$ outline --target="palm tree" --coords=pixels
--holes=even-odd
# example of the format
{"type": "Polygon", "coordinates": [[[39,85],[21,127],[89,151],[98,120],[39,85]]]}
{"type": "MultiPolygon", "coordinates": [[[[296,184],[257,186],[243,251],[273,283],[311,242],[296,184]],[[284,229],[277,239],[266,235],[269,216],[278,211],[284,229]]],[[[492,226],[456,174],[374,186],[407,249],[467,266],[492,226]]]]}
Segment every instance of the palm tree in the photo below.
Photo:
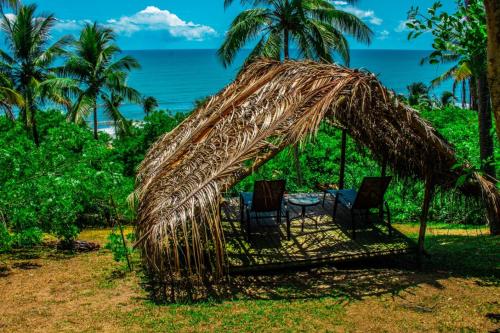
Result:
{"type": "Polygon", "coordinates": [[[124,100],[124,97],[115,93],[116,92],[112,92],[108,95],[104,93],[101,97],[103,103],[103,108],[106,115],[113,121],[116,135],[119,137],[123,137],[130,134],[130,122],[120,113],[119,109],[124,100]]]}
{"type": "Polygon", "coordinates": [[[19,108],[24,107],[24,100],[21,94],[15,90],[13,86],[13,82],[4,74],[0,73],[0,109],[4,110],[6,117],[12,120],[15,120],[15,118],[12,110],[15,105],[19,108]]]}
{"type": "Polygon", "coordinates": [[[20,1],[18,0],[0,0],[0,10],[4,10],[2,9],[6,7],[8,8],[17,9],[20,4],[20,1]]]}
{"type": "Polygon", "coordinates": [[[408,94],[408,103],[413,106],[413,105],[417,105],[429,101],[429,89],[424,83],[420,82],[416,82],[411,84],[407,86],[408,94]]]}
{"type": "MultiPolygon", "coordinates": [[[[470,66],[469,62],[465,61],[461,61],[452,67],[444,73],[430,82],[433,87],[435,87],[440,85],[444,82],[450,79],[454,80],[453,81],[453,96],[455,96],[456,89],[459,84],[463,85],[462,86],[462,107],[465,108],[466,104],[466,86],[467,82],[472,82],[473,76],[470,66]]],[[[474,108],[475,102],[471,99],[474,99],[475,94],[474,93],[475,85],[469,83],[471,100],[470,107],[474,108]]]]}
{"type": "Polygon", "coordinates": [[[500,41],[498,37],[500,34],[500,4],[498,0],[484,0],[484,4],[486,13],[488,36],[488,77],[494,116],[496,121],[496,131],[499,141],[500,139],[500,41]]]}
{"type": "MultiPolygon", "coordinates": [[[[240,0],[242,5],[263,6],[245,10],[234,19],[222,45],[218,50],[218,54],[224,66],[229,66],[239,50],[252,40],[258,38],[258,42],[248,57],[246,62],[259,57],[263,57],[281,60],[282,54],[285,61],[290,58],[290,43],[293,42],[298,48],[301,57],[328,62],[333,62],[333,52],[338,53],[347,66],[350,59],[348,42],[344,34],[350,35],[360,42],[369,43],[373,34],[369,27],[355,15],[339,10],[327,0],[240,0]]],[[[302,175],[299,158],[298,146],[294,145],[293,150],[294,161],[297,174],[298,185],[302,185],[302,175]]],[[[225,9],[232,4],[235,0],[224,0],[225,9]]],[[[357,0],[349,0],[350,4],[357,0]]]]}
{"type": "Polygon", "coordinates": [[[93,100],[89,96],[85,95],[84,91],[79,88],[77,93],[73,94],[77,98],[72,98],[69,93],[65,95],[67,101],[64,105],[68,122],[72,122],[76,124],[81,125],[86,124],[86,120],[93,111],[93,100]]]}
{"type": "Polygon", "coordinates": [[[142,104],[144,113],[147,115],[148,115],[155,110],[154,109],[158,107],[158,102],[156,98],[151,96],[146,97],[146,95],[142,100],[142,104]]]}
{"type": "Polygon", "coordinates": [[[452,92],[448,91],[444,91],[441,95],[440,100],[440,102],[443,107],[448,105],[454,102],[455,100],[454,94],[452,92]]]}
{"type": "Polygon", "coordinates": [[[24,105],[20,110],[20,114],[26,125],[27,129],[31,129],[32,134],[35,144],[40,145],[36,123],[36,114],[40,103],[49,100],[56,102],[61,101],[60,89],[70,84],[68,80],[57,78],[54,74],[52,65],[56,58],[65,54],[64,47],[70,43],[71,37],[65,36],[50,45],[50,31],[57,21],[52,14],[46,14],[36,15],[37,6],[34,4],[17,7],[13,17],[1,12],[0,28],[5,34],[5,42],[8,52],[0,50],[0,71],[12,81],[16,90],[21,94],[24,100],[24,105]]]}
{"type": "MultiPolygon", "coordinates": [[[[262,7],[245,10],[234,19],[218,52],[220,58],[225,66],[230,65],[239,50],[253,39],[258,38],[258,42],[249,56],[248,60],[258,57],[281,59],[282,53],[285,60],[290,58],[290,42],[294,42],[303,58],[333,62],[333,52],[338,53],[347,65],[349,61],[349,46],[344,34],[352,35],[356,40],[366,43],[370,43],[372,32],[364,22],[354,15],[337,9],[328,0],[240,0],[243,5],[262,5],[262,7]]],[[[224,4],[226,8],[235,0],[225,0],[224,4]]],[[[351,0],[349,4],[357,1],[351,0]]]]}
{"type": "Polygon", "coordinates": [[[210,101],[211,97],[212,96],[204,96],[206,97],[199,98],[194,101],[194,105],[195,109],[198,109],[205,106],[210,101]]]}
{"type": "MultiPolygon", "coordinates": [[[[124,56],[115,61],[115,57],[122,51],[115,43],[116,37],[112,30],[94,23],[95,24],[86,24],[79,37],[74,44],[74,54],[70,56],[65,65],[61,68],[61,72],[79,82],[81,86],[82,93],[78,98],[78,100],[90,99],[92,105],[94,138],[98,139],[98,127],[97,110],[100,97],[112,93],[125,99],[133,102],[140,103],[140,95],[135,89],[131,88],[126,85],[127,72],[133,69],[140,68],[138,62],[133,58],[129,56],[124,56]]],[[[70,115],[70,120],[75,120],[79,117],[78,113],[79,107],[72,107],[74,114],[70,115]]]]}

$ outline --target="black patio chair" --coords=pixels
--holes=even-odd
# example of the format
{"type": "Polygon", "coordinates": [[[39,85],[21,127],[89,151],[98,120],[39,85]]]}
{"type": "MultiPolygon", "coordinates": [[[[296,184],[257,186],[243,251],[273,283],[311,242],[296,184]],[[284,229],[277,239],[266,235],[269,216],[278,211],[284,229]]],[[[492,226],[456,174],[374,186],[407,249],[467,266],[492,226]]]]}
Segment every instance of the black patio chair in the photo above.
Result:
{"type": "Polygon", "coordinates": [[[250,237],[251,233],[251,222],[253,216],[256,219],[258,223],[260,218],[276,217],[277,224],[281,223],[283,212],[285,212],[287,220],[289,217],[285,205],[284,195],[286,182],[283,180],[277,180],[273,181],[256,181],[254,185],[254,192],[240,192],[240,218],[242,225],[246,222],[246,228],[247,236],[250,237]],[[262,213],[275,213],[275,215],[262,215],[262,213]]]}
{"type": "Polygon", "coordinates": [[[391,218],[388,204],[384,199],[384,197],[392,177],[389,176],[385,177],[365,177],[358,191],[353,189],[337,190],[327,190],[324,192],[323,205],[327,194],[334,195],[333,216],[336,217],[338,203],[343,205],[350,213],[351,217],[352,233],[353,238],[355,238],[356,234],[355,214],[357,213],[364,218],[369,218],[371,209],[378,209],[380,218],[383,223],[384,219],[384,214],[387,214],[387,225],[390,236],[392,235],[391,218]]]}

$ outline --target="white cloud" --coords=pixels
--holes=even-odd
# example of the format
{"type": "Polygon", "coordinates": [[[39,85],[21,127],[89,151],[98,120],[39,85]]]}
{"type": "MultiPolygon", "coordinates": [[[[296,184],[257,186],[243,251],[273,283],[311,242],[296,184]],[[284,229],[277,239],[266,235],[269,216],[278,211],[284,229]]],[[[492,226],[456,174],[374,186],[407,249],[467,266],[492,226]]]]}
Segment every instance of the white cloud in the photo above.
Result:
{"type": "Polygon", "coordinates": [[[389,38],[390,32],[387,30],[381,30],[383,31],[379,31],[378,34],[377,39],[381,40],[385,40],[389,38]]]}
{"type": "Polygon", "coordinates": [[[89,20],[73,20],[57,19],[57,21],[55,25],[54,26],[54,30],[59,31],[76,31],[82,29],[82,28],[85,24],[86,23],[91,23],[91,21],[89,20]]]}
{"type": "Polygon", "coordinates": [[[377,26],[382,24],[383,22],[383,20],[382,19],[375,16],[371,18],[370,18],[369,22],[375,25],[377,25],[377,26]]]}
{"type": "MultiPolygon", "coordinates": [[[[376,16],[375,12],[372,10],[363,10],[353,6],[349,5],[343,1],[337,1],[343,6],[342,10],[343,10],[350,13],[355,15],[359,18],[365,20],[366,20],[372,24],[375,25],[379,26],[383,23],[383,19],[380,18],[376,16]]],[[[335,5],[335,0],[334,3],[335,5]]]]}
{"type": "Polygon", "coordinates": [[[346,5],[349,3],[345,1],[333,1],[333,4],[336,5],[341,6],[346,5]]]}
{"type": "Polygon", "coordinates": [[[184,38],[188,40],[201,41],[209,37],[217,36],[217,32],[212,27],[184,21],[176,15],[167,10],[163,10],[154,6],[148,6],[143,10],[131,16],[124,16],[118,19],[109,19],[106,24],[120,34],[124,34],[129,36],[140,31],[167,31],[171,36],[179,38],[184,38]]]}
{"type": "Polygon", "coordinates": [[[399,33],[402,32],[407,31],[408,29],[406,24],[410,21],[406,20],[404,21],[400,21],[398,26],[394,29],[394,31],[399,33]]]}
{"type": "MultiPolygon", "coordinates": [[[[57,31],[66,31],[79,30],[83,27],[86,22],[91,22],[88,20],[73,20],[57,19],[56,17],[56,21],[54,26],[53,29],[57,31]]],[[[4,15],[6,16],[8,20],[12,21],[16,19],[16,15],[12,13],[8,13],[4,15]]],[[[36,17],[35,20],[39,20],[43,18],[41,17],[36,17]]]]}
{"type": "MultiPolygon", "coordinates": [[[[118,19],[108,19],[104,24],[112,29],[118,34],[129,36],[141,31],[163,31],[176,38],[182,38],[191,41],[203,41],[204,39],[219,35],[212,27],[184,21],[176,15],[167,10],[163,10],[154,6],[149,6],[142,10],[131,16],[123,16],[118,19]]],[[[54,29],[58,31],[76,31],[81,30],[85,23],[92,22],[89,20],[81,20],[57,19],[54,29]]]]}
{"type": "Polygon", "coordinates": [[[10,13],[6,13],[5,16],[8,20],[12,22],[13,21],[15,20],[16,16],[15,14],[10,13]]]}

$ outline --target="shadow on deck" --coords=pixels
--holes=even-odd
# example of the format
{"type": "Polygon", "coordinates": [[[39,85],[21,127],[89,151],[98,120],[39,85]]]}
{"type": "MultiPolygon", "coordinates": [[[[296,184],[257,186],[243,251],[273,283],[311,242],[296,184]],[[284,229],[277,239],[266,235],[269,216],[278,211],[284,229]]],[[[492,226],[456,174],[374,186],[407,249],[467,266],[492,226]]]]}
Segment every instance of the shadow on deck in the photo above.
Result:
{"type": "MultiPolygon", "coordinates": [[[[411,240],[395,229],[390,237],[387,227],[381,223],[365,223],[357,220],[356,238],[352,239],[350,216],[346,209],[339,205],[336,219],[332,219],[333,201],[331,197],[326,200],[324,208],[321,204],[307,209],[307,216],[313,216],[317,223],[309,218],[305,220],[303,232],[301,229],[302,219],[292,219],[300,215],[300,207],[288,205],[291,221],[291,238],[289,242],[286,238],[286,222],[284,217],[281,224],[277,224],[274,218],[263,218],[259,222],[252,220],[252,235],[248,240],[244,227],[240,222],[239,206],[237,198],[232,198],[223,206],[222,213],[223,226],[226,242],[226,253],[230,273],[237,273],[316,265],[346,262],[406,253],[415,251],[415,245],[411,240]]],[[[376,217],[369,219],[376,222],[376,217]]]]}

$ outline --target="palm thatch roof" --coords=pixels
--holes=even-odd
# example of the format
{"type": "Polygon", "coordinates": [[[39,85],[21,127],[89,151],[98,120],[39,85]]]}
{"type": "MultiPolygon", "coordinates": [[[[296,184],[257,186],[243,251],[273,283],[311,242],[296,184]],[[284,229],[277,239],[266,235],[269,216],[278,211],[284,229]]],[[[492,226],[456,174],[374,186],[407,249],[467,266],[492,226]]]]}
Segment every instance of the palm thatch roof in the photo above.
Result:
{"type": "MultiPolygon", "coordinates": [[[[219,209],[220,195],[286,147],[316,133],[322,120],[326,119],[346,129],[353,139],[370,149],[376,159],[386,162],[397,176],[429,180],[444,188],[453,188],[458,178],[464,173],[468,166],[458,167],[453,147],[414,110],[398,101],[372,74],[335,65],[310,62],[279,62],[268,60],[259,60],[243,69],[237,79],[197,110],[174,130],[160,138],[151,148],[139,169],[135,194],[138,201],[137,243],[149,268],[172,282],[183,278],[196,282],[210,271],[216,278],[224,273],[224,237],[221,227],[219,209]]],[[[476,175],[460,189],[465,192],[485,196],[490,214],[500,214],[500,196],[493,182],[476,175]]]]}

